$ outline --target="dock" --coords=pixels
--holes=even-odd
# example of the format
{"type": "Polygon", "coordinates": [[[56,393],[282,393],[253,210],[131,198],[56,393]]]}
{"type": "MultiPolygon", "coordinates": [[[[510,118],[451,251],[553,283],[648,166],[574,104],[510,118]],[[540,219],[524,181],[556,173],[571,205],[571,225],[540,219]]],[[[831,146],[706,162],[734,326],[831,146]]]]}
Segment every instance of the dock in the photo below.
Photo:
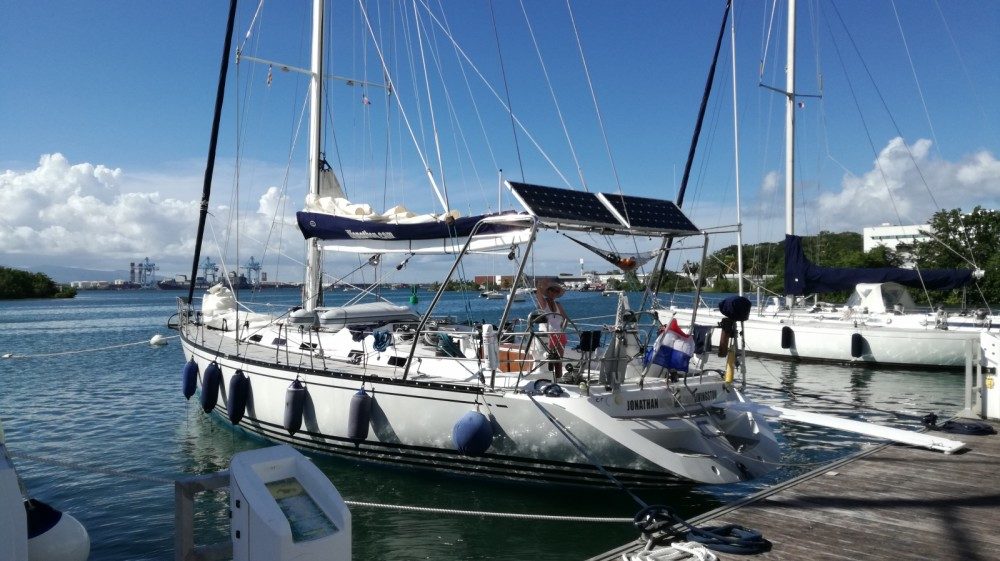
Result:
{"type": "MultiPolygon", "coordinates": [[[[736,524],[758,531],[773,544],[770,551],[750,556],[717,553],[720,560],[757,559],[762,561],[929,560],[987,561],[1000,558],[1000,435],[977,436],[936,433],[966,442],[965,450],[949,455],[907,446],[888,444],[878,445],[689,520],[696,527],[736,524]]],[[[636,541],[590,559],[594,561],[620,560],[623,554],[638,552],[646,542],[636,541]]]]}

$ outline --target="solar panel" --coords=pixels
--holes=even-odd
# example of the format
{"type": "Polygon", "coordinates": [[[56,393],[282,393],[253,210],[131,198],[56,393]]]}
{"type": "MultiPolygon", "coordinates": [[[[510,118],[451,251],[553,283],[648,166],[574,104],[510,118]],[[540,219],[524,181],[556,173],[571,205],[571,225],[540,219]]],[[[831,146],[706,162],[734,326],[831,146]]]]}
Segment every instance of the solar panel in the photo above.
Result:
{"type": "Polygon", "coordinates": [[[616,233],[640,233],[654,235],[686,235],[698,233],[698,229],[681,211],[674,203],[658,199],[614,194],[595,193],[516,182],[506,181],[512,192],[524,207],[543,224],[552,227],[585,230],[612,230],[616,233]]]}
{"type": "Polygon", "coordinates": [[[575,225],[588,227],[622,229],[622,224],[597,197],[594,193],[508,181],[507,183],[513,193],[527,210],[543,222],[561,225],[575,225]]]}
{"type": "Polygon", "coordinates": [[[625,195],[601,193],[597,196],[610,207],[618,219],[633,229],[663,233],[698,233],[698,229],[682,212],[676,204],[670,201],[625,195]]]}

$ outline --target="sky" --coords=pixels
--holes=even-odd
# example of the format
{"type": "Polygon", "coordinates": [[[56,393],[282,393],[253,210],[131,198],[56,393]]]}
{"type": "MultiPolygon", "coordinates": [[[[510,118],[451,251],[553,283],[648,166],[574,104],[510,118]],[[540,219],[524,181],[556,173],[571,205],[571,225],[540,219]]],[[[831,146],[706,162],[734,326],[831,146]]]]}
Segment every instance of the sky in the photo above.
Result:
{"type": "MultiPolygon", "coordinates": [[[[401,203],[418,212],[441,212],[420,160],[420,151],[454,207],[466,215],[497,207],[497,177],[542,184],[675,200],[723,11],[723,1],[570,1],[512,1],[488,0],[380,2],[338,2],[329,14],[328,72],[355,81],[329,80],[324,151],[352,201],[368,203],[379,210],[401,203]],[[396,89],[391,97],[378,85],[386,81],[361,8],[366,11],[396,89]],[[522,128],[512,124],[508,103],[522,128]]],[[[54,264],[118,271],[147,256],[159,264],[162,277],[190,272],[228,2],[89,1],[5,2],[0,27],[0,264],[28,268],[54,264]]],[[[797,82],[796,233],[857,230],[874,225],[923,223],[939,208],[1000,207],[1000,2],[968,1],[799,1],[797,82]]],[[[303,242],[292,218],[306,195],[305,76],[244,60],[230,67],[205,253],[232,268],[254,255],[273,279],[299,280],[303,242]]],[[[760,85],[785,88],[785,3],[737,0],[735,9],[741,208],[745,242],[777,241],[784,232],[784,97],[760,85]]],[[[728,31],[683,205],[700,228],[736,224],[731,54],[728,31]]],[[[308,67],[309,11],[305,1],[241,3],[234,34],[243,54],[295,67],[308,67]]],[[[531,268],[546,274],[608,267],[576,244],[552,235],[538,243],[531,268]]],[[[446,258],[411,264],[392,281],[436,280],[446,258]]],[[[359,266],[366,256],[329,255],[326,267],[333,279],[359,266]]],[[[649,249],[656,241],[627,242],[594,237],[583,241],[624,251],[649,249]]],[[[466,274],[509,274],[511,265],[489,262],[466,274]]],[[[715,249],[734,243],[732,236],[712,240],[715,249]]],[[[499,206],[512,209],[516,202],[502,194],[499,206]]]]}

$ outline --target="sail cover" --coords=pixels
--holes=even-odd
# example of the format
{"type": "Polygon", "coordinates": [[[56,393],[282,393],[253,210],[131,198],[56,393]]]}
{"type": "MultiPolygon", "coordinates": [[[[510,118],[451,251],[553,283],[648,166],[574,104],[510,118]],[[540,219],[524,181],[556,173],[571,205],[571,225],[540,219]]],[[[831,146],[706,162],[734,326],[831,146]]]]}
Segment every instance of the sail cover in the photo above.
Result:
{"type": "Polygon", "coordinates": [[[973,271],[960,269],[948,269],[916,270],[896,268],[837,268],[816,266],[806,258],[802,249],[802,240],[801,236],[785,235],[785,293],[789,295],[801,295],[854,289],[858,283],[874,283],[895,282],[904,286],[918,288],[923,286],[931,290],[949,290],[967,285],[972,281],[973,271]]]}
{"type": "MultiPolygon", "coordinates": [[[[379,252],[453,253],[459,251],[478,223],[488,217],[510,216],[515,219],[516,213],[507,213],[461,217],[455,219],[414,223],[382,222],[352,218],[319,212],[301,211],[297,213],[298,225],[305,238],[319,238],[324,250],[331,250],[362,253],[379,252]]],[[[522,243],[527,240],[528,230],[523,223],[513,220],[508,222],[488,221],[478,228],[472,250],[485,250],[522,243]]]]}

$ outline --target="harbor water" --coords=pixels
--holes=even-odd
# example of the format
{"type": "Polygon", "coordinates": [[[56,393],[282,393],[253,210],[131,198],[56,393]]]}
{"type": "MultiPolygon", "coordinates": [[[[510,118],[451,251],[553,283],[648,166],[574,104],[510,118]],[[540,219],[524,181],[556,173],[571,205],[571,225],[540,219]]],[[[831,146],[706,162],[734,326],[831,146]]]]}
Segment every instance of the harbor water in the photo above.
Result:
{"type": "MultiPolygon", "coordinates": [[[[232,454],[268,444],[229,427],[228,421],[203,413],[196,400],[186,401],[181,394],[182,351],[176,337],[162,348],[146,344],[154,334],[175,335],[165,326],[182,291],[90,291],[69,300],[0,301],[0,353],[24,357],[0,359],[0,415],[17,468],[31,495],[75,516],[90,531],[92,560],[167,560],[173,558],[174,478],[226,469],[232,454]]],[[[352,509],[354,559],[569,560],[588,558],[637,536],[630,524],[555,522],[457,516],[357,507],[352,509]]],[[[923,414],[951,415],[961,407],[964,376],[951,372],[891,370],[844,366],[794,364],[750,358],[747,364],[747,395],[758,402],[802,408],[906,428],[919,428],[923,414]]],[[[314,455],[315,463],[327,474],[347,500],[467,510],[576,516],[631,517],[640,507],[623,492],[480,480],[314,455]]],[[[871,445],[869,440],[815,427],[776,425],[775,430],[784,448],[783,466],[762,480],[731,486],[684,485],[664,491],[638,493],[646,503],[672,505],[681,515],[692,516],[871,445]]],[[[223,492],[206,495],[196,503],[196,544],[228,540],[227,497],[223,492]]],[[[618,298],[570,291],[562,300],[569,316],[582,325],[610,324],[618,298]]],[[[495,321],[504,301],[480,299],[477,294],[447,293],[439,310],[465,319],[495,321]]],[[[258,306],[285,310],[299,299],[297,290],[275,290],[255,295],[258,306]]],[[[534,308],[531,300],[515,304],[513,316],[524,318],[534,308]]],[[[393,302],[406,303],[411,293],[402,290],[383,294],[393,302]]],[[[327,304],[342,302],[355,293],[330,293],[327,304]]],[[[432,295],[420,293],[421,307],[432,295]]]]}

